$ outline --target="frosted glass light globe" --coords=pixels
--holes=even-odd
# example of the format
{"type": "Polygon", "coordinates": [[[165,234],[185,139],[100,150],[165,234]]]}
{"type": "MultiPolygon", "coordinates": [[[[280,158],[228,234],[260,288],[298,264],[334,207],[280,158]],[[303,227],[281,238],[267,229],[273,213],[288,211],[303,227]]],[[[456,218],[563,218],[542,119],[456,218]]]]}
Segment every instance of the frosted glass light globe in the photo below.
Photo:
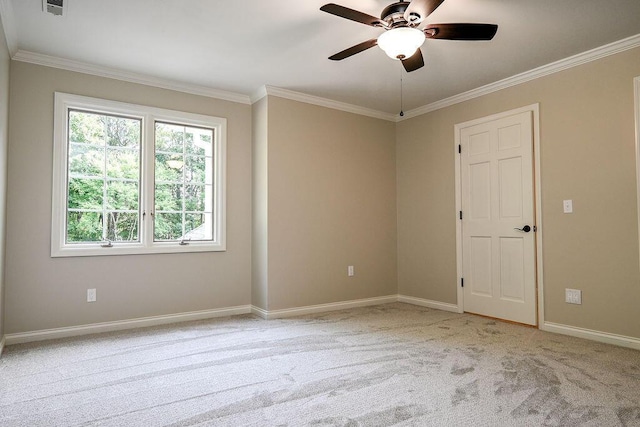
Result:
{"type": "Polygon", "coordinates": [[[410,58],[424,42],[426,38],[424,32],[416,28],[404,27],[400,27],[389,30],[380,35],[377,40],[377,43],[380,47],[390,58],[398,60],[410,58]]]}

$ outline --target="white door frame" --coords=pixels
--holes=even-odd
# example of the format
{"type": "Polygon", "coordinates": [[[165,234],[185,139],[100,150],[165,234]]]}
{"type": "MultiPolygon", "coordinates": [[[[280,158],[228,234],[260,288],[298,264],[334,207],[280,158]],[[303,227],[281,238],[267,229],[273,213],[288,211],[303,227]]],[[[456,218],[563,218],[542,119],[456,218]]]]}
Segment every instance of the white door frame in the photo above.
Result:
{"type": "Polygon", "coordinates": [[[456,281],[457,293],[457,306],[459,314],[464,312],[462,281],[463,275],[462,242],[462,222],[458,216],[462,206],[461,193],[461,157],[458,151],[458,147],[461,143],[461,129],[470,126],[525,112],[531,112],[533,117],[533,150],[534,172],[533,187],[535,211],[535,223],[538,229],[535,233],[536,249],[536,272],[538,328],[544,325],[544,296],[543,277],[542,236],[543,232],[542,221],[541,181],[540,164],[540,138],[539,105],[538,103],[504,112],[454,125],[455,181],[455,192],[456,244],[456,253],[457,275],[456,281]]]}
{"type": "Polygon", "coordinates": [[[636,189],[638,198],[638,220],[639,240],[640,238],[640,76],[634,78],[634,92],[635,134],[636,142],[635,146],[636,152],[636,189]]]}

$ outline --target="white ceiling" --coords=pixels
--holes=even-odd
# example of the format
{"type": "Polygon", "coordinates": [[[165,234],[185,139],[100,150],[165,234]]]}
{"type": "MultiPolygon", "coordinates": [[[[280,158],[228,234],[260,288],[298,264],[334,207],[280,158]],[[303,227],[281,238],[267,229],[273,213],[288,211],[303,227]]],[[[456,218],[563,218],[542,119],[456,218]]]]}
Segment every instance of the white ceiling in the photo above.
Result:
{"type": "MultiPolygon", "coordinates": [[[[365,40],[377,37],[382,30],[330,15],[319,10],[328,0],[65,0],[65,16],[59,17],[43,12],[41,0],[1,0],[10,2],[4,9],[3,23],[10,18],[19,50],[58,57],[251,96],[264,84],[393,114],[400,110],[400,75],[404,81],[403,110],[408,111],[640,33],[640,0],[447,0],[427,19],[425,23],[478,22],[499,24],[497,35],[489,42],[427,40],[422,47],[426,66],[411,73],[404,72],[400,63],[389,58],[377,46],[340,62],[327,60],[328,56],[365,40]]],[[[339,4],[377,17],[390,0],[333,0],[339,4]]]]}

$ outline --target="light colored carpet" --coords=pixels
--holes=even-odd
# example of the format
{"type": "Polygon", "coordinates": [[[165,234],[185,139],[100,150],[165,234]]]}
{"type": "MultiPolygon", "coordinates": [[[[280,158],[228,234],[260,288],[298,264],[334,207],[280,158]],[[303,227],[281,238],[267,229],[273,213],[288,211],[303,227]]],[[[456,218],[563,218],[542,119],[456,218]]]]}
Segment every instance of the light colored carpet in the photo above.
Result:
{"type": "Polygon", "coordinates": [[[250,315],[7,347],[0,363],[0,426],[391,426],[468,425],[479,426],[640,426],[640,352],[549,333],[470,315],[462,315],[396,303],[295,318],[265,321],[250,315]]]}

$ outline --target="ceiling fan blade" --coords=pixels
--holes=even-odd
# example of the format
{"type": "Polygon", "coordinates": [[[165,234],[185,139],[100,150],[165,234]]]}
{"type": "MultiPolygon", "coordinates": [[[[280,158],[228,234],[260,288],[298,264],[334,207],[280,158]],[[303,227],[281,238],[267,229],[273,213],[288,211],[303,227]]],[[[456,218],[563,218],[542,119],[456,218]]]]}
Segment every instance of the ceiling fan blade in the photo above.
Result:
{"type": "Polygon", "coordinates": [[[407,22],[412,23],[418,24],[432,13],[444,0],[411,0],[411,1],[404,13],[404,17],[407,22]]]}
{"type": "Polygon", "coordinates": [[[346,7],[331,3],[321,6],[320,10],[337,16],[357,22],[372,26],[383,27],[387,27],[387,23],[378,18],[346,7]]]}
{"type": "Polygon", "coordinates": [[[494,24],[462,23],[455,23],[453,24],[432,24],[427,26],[424,30],[426,38],[456,40],[491,40],[496,34],[498,26],[494,24]]]}
{"type": "Polygon", "coordinates": [[[412,56],[408,58],[401,61],[404,67],[407,72],[411,72],[423,67],[424,65],[424,61],[423,56],[419,48],[412,56]]]}
{"type": "Polygon", "coordinates": [[[333,55],[328,58],[331,60],[336,60],[336,61],[344,59],[361,52],[370,48],[377,45],[377,39],[371,39],[351,47],[333,55]]]}

